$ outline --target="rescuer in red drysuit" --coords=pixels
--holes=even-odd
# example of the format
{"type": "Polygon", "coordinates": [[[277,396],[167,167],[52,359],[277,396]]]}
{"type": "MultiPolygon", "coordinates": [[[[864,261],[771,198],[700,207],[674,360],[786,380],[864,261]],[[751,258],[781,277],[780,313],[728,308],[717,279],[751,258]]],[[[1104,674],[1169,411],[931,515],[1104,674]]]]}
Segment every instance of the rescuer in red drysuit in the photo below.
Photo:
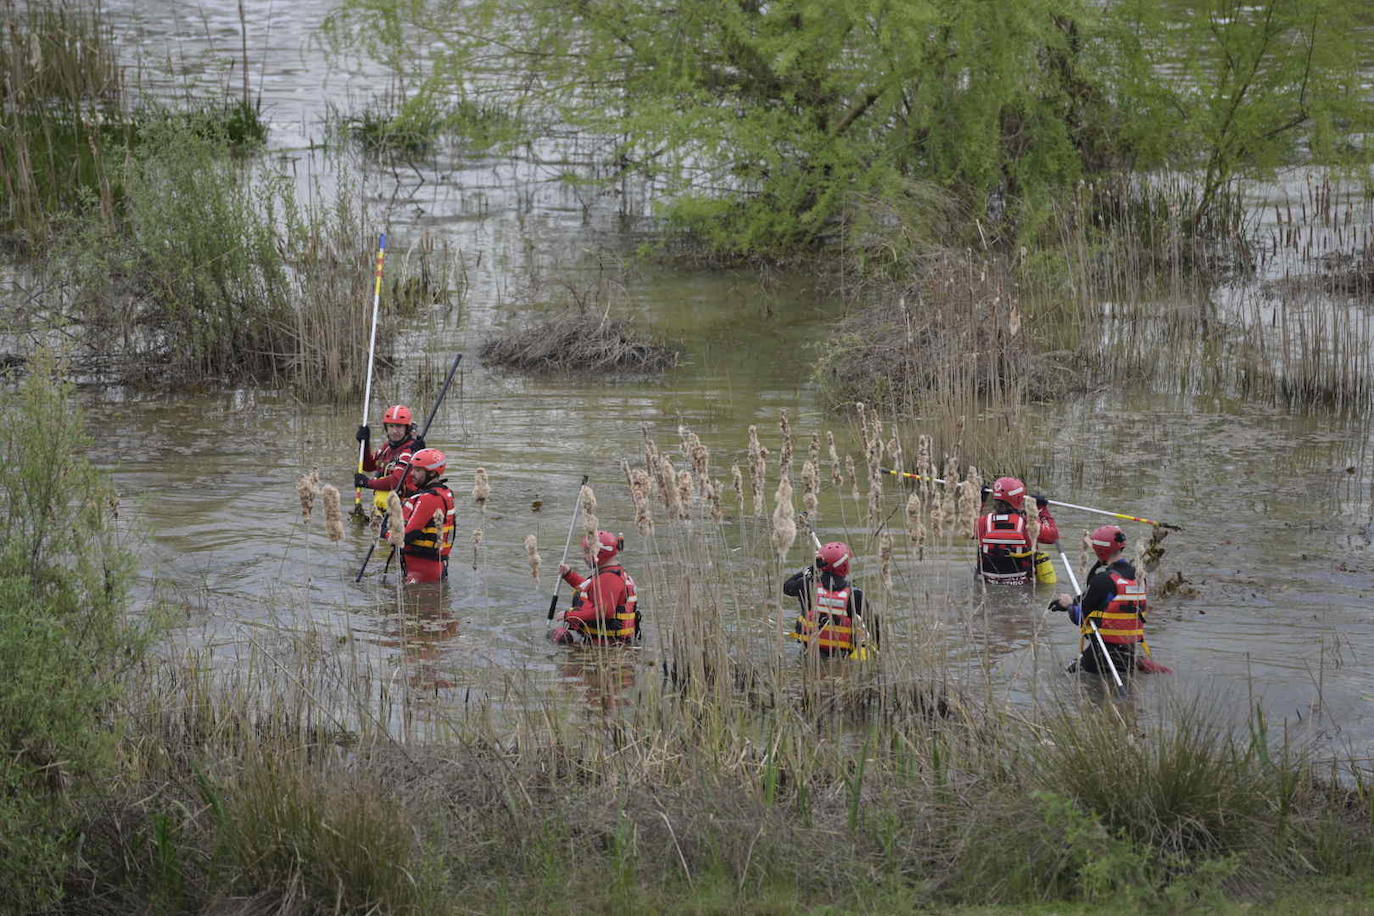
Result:
{"type": "Polygon", "coordinates": [[[436,449],[425,447],[412,455],[406,498],[403,503],[403,517],[405,521],[404,539],[401,551],[401,565],[407,584],[443,581],[447,575],[447,561],[454,542],[455,500],[443,477],[446,470],[446,456],[436,449]]]}
{"type": "Polygon", "coordinates": [[[851,551],[845,542],[830,542],[820,547],[813,567],[808,566],[789,577],[783,584],[784,595],[798,598],[801,612],[790,635],[823,656],[842,655],[863,659],[878,646],[878,620],[866,620],[863,590],[849,582],[851,551]]]}
{"type": "MultiPolygon", "coordinates": [[[[393,405],[386,410],[382,419],[388,440],[374,453],[371,446],[369,425],[361,425],[355,437],[365,445],[362,464],[363,470],[373,474],[355,473],[354,486],[385,492],[400,488],[406,476],[405,462],[409,456],[425,447],[424,439],[416,435],[411,408],[403,405],[393,405]]],[[[385,511],[385,500],[377,499],[378,511],[385,511]]]]}
{"type": "MultiPolygon", "coordinates": [[[[978,572],[986,581],[1007,584],[1019,584],[1032,581],[1042,569],[1040,581],[1054,583],[1053,566],[1047,555],[1033,551],[1030,544],[1024,508],[1027,488],[1020,479],[1002,476],[995,481],[991,493],[993,500],[992,512],[978,517],[975,534],[980,546],[978,572]]],[[[1040,527],[1036,545],[1053,545],[1059,541],[1059,532],[1046,498],[1035,496],[1040,527]]]]}
{"type": "Polygon", "coordinates": [[[565,564],[559,565],[559,574],[573,589],[572,607],[557,614],[555,618],[559,625],[551,634],[553,641],[561,643],[587,643],[603,646],[626,644],[639,639],[641,615],[637,607],[638,599],[633,578],[615,559],[624,547],[623,537],[607,531],[598,531],[595,539],[584,537],[582,543],[585,561],[595,570],[591,578],[585,578],[565,564]]]}
{"type": "Polygon", "coordinates": [[[1122,556],[1126,545],[1125,533],[1116,525],[1103,525],[1091,533],[1088,542],[1098,559],[1085,577],[1087,590],[1079,597],[1061,593],[1050,605],[1051,609],[1068,611],[1071,622],[1080,626],[1080,658],[1069,669],[1108,676],[1109,672],[1091,624],[1095,622],[1107,652],[1122,679],[1135,668],[1148,673],[1171,673],[1171,669],[1149,658],[1150,651],[1144,635],[1147,606],[1146,588],[1133,565],[1122,556]],[[1134,647],[1139,643],[1144,650],[1145,655],[1137,658],[1134,647]]]}

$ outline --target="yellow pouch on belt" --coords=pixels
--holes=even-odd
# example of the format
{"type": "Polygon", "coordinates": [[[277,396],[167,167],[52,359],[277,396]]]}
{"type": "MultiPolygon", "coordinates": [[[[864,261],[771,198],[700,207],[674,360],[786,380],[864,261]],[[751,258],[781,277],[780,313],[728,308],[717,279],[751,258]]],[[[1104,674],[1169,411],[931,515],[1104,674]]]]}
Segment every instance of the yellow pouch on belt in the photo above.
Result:
{"type": "Polygon", "coordinates": [[[391,491],[373,490],[374,496],[374,502],[376,513],[380,515],[386,513],[391,491]]]}
{"type": "Polygon", "coordinates": [[[1042,584],[1056,584],[1058,580],[1053,561],[1047,553],[1037,552],[1035,556],[1035,572],[1036,582],[1042,584]]]}

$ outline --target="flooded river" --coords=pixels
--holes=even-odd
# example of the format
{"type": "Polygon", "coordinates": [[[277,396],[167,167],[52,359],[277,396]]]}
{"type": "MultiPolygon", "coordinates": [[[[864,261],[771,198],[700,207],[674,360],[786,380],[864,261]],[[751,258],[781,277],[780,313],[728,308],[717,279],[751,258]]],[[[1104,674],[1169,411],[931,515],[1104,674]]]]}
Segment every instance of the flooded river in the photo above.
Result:
{"type": "MultiPolygon", "coordinates": [[[[626,564],[646,581],[647,661],[656,652],[655,611],[679,580],[651,568],[667,549],[638,539],[620,462],[639,456],[645,426],[665,451],[676,450],[680,423],[700,434],[727,485],[730,462],[743,460],[750,423],[777,454],[779,410],[790,411],[802,454],[811,433],[834,428],[843,452],[858,456],[854,431],[820,412],[807,365],[839,303],[816,297],[799,278],[634,266],[623,299],[650,327],[684,346],[683,366],[655,379],[535,378],[492,371],[476,355],[481,342],[531,311],[563,285],[595,286],[600,263],[644,241],[619,213],[639,211],[633,201],[587,201],[564,181],[557,161],[468,161],[442,156],[414,167],[357,166],[371,202],[386,214],[401,250],[428,232],[453,247],[468,281],[461,308],[417,318],[401,338],[402,370],[377,382],[372,415],[396,400],[428,413],[434,381],[456,352],[466,353],[460,376],[428,439],[449,455],[450,482],[459,496],[459,535],[448,592],[412,597],[421,607],[396,615],[394,575],[353,580],[368,543],[359,529],[337,545],[325,539],[318,517],[303,525],[294,483],[312,467],[349,494],[359,407],[308,407],[281,393],[254,391],[154,395],[111,389],[88,392],[100,453],[123,495],[122,514],[141,561],[140,600],[165,602],[175,615],[174,643],[236,651],[269,643],[281,627],[349,641],[441,697],[495,691],[513,678],[605,695],[629,689],[618,674],[589,669],[545,641],[545,613],[578,482],[585,473],[597,489],[603,526],[627,532],[626,564]],[[478,465],[490,473],[493,493],[483,518],[468,494],[478,465]],[[544,559],[541,582],[532,582],[522,541],[535,533],[544,559]]],[[[1166,520],[1185,529],[1171,537],[1157,580],[1181,571],[1197,594],[1156,600],[1150,630],[1155,651],[1177,674],[1143,681],[1142,690],[1200,694],[1244,720],[1252,702],[1333,750],[1369,754],[1374,745],[1374,588],[1369,417],[1316,410],[1297,415],[1207,391],[1157,392],[1128,387],[1033,409],[1014,428],[1030,487],[1062,500],[1166,520]]],[[[888,632],[895,645],[937,627],[951,656],[1021,699],[1052,685],[1075,651],[1075,629],[1043,608],[1052,592],[987,591],[972,580],[973,546],[965,541],[932,547],[917,561],[899,533],[888,632]]],[[[272,147],[304,180],[331,174],[335,159],[305,147],[324,138],[328,105],[347,111],[380,90],[378,73],[327,62],[313,35],[329,5],[315,0],[285,6],[248,2],[250,75],[272,122],[272,147]]],[[[126,55],[143,62],[145,87],[154,92],[168,64],[209,86],[237,86],[237,5],[111,0],[126,55]]],[[[732,555],[761,533],[765,520],[740,519],[730,496],[714,574],[734,576],[758,607],[733,610],[767,635],[778,608],[773,570],[732,555]]],[[[822,500],[820,535],[859,538],[861,505],[829,491],[822,500]]],[[[1062,509],[1059,523],[1071,536],[1104,520],[1062,509]]],[[[867,559],[858,572],[876,594],[876,559],[867,559]]],[[[787,561],[793,569],[808,559],[800,538],[787,561]]],[[[901,425],[910,452],[922,422],[901,425]]],[[[887,509],[898,507],[897,487],[888,483],[887,509]]],[[[1132,538],[1149,531],[1126,523],[1132,538]]]]}

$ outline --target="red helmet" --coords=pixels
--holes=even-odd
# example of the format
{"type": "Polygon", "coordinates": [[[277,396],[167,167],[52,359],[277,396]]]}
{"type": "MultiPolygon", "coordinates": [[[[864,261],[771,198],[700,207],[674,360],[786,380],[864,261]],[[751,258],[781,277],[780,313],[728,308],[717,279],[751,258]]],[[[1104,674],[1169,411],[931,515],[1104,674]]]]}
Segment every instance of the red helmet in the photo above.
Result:
{"type": "Polygon", "coordinates": [[[847,576],[850,568],[850,548],[845,542],[829,542],[822,546],[817,555],[817,564],[822,571],[828,571],[840,576],[847,576]]]}
{"type": "Polygon", "coordinates": [[[1126,538],[1122,529],[1115,525],[1103,525],[1090,534],[1090,543],[1099,560],[1105,563],[1125,548],[1126,538]]]}
{"type": "Polygon", "coordinates": [[[400,424],[408,426],[413,425],[413,415],[411,409],[406,406],[397,404],[388,408],[384,414],[383,419],[383,424],[400,424]]]}
{"type": "Polygon", "coordinates": [[[1025,485],[1020,479],[1012,477],[1001,477],[994,482],[992,492],[993,499],[1005,501],[1017,510],[1022,510],[1026,492],[1025,485]]]}
{"type": "MultiPolygon", "coordinates": [[[[606,565],[624,548],[624,541],[623,536],[614,534],[608,531],[602,530],[597,532],[597,550],[595,560],[597,566],[606,565]]],[[[588,549],[591,543],[588,536],[584,536],[582,543],[583,548],[588,549]]]]}
{"type": "Polygon", "coordinates": [[[411,461],[412,467],[422,468],[435,477],[442,477],[446,470],[446,456],[439,450],[432,448],[424,448],[413,454],[411,461]]]}

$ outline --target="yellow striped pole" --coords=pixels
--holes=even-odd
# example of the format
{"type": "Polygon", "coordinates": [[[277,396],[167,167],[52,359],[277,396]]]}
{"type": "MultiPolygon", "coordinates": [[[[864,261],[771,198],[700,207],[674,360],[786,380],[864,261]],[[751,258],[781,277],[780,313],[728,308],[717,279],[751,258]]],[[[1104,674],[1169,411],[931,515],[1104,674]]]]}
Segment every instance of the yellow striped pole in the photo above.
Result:
{"type": "MultiPolygon", "coordinates": [[[[375,348],[384,265],[386,253],[386,233],[381,233],[379,240],[379,247],[376,260],[373,304],[365,386],[365,394],[360,425],[367,425],[370,408],[370,395],[375,353],[375,348]]],[[[363,516],[362,503],[362,487],[355,487],[355,501],[354,516],[363,516]]],[[[359,445],[357,472],[362,474],[367,443],[363,440],[359,445]]]]}
{"type": "MultiPolygon", "coordinates": [[[[1049,504],[1057,506],[1106,516],[1124,520],[1133,521],[1169,530],[1182,530],[1180,526],[1140,517],[1060,501],[1052,499],[1045,499],[1049,504]]],[[[927,480],[944,485],[945,480],[938,477],[931,477],[905,472],[898,472],[894,469],[882,468],[883,472],[906,479],[927,480]]]]}

